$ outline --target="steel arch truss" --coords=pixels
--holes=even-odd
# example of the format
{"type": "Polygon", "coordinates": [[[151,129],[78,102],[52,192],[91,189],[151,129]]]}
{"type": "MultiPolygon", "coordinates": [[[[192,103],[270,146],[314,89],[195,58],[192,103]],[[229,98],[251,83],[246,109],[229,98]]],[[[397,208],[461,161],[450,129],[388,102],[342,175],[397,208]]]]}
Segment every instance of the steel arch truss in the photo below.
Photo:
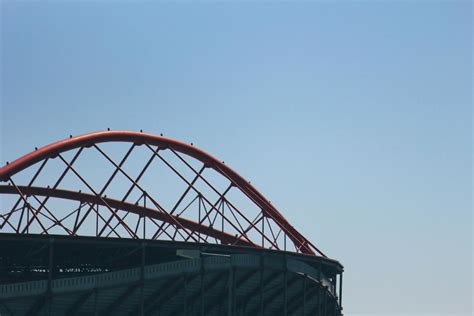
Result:
{"type": "Polygon", "coordinates": [[[125,131],[102,131],[69,138],[38,149],[0,168],[0,191],[3,202],[0,211],[0,232],[48,234],[85,235],[101,237],[140,238],[259,247],[325,256],[290,224],[273,205],[246,180],[222,162],[194,146],[166,137],[139,132],[125,131]]]}

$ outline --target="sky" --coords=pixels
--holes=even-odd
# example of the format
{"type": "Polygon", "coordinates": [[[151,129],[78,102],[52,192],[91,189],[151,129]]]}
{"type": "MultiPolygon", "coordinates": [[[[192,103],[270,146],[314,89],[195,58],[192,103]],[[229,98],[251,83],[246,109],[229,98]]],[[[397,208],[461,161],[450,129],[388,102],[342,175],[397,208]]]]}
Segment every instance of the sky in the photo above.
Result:
{"type": "Polygon", "coordinates": [[[262,191],[296,228],[331,257],[344,264],[344,310],[346,315],[473,315],[472,123],[472,4],[468,1],[360,1],[284,2],[169,1],[161,2],[67,1],[1,1],[1,33],[0,165],[33,149],[65,137],[108,128],[162,133],[192,143],[220,158],[262,191]]]}

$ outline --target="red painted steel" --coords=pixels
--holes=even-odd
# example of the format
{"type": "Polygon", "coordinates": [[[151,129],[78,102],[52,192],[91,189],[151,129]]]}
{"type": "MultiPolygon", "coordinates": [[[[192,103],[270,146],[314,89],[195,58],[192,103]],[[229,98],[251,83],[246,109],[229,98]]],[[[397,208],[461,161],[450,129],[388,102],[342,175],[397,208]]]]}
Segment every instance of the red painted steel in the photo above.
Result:
{"type": "MultiPolygon", "coordinates": [[[[106,204],[111,207],[116,208],[143,216],[160,220],[166,222],[171,222],[168,217],[164,214],[152,209],[141,206],[128,203],[106,197],[102,199],[94,195],[81,192],[77,192],[68,190],[56,189],[28,186],[19,186],[18,188],[23,194],[54,197],[64,199],[91,203],[105,206],[106,204]]],[[[220,240],[225,244],[232,244],[253,247],[257,247],[257,245],[241,239],[239,239],[234,236],[195,222],[181,217],[173,216],[174,220],[178,222],[185,228],[195,231],[199,231],[202,233],[220,240]]],[[[14,186],[0,185],[0,194],[16,194],[17,192],[14,186]]]]}
{"type": "MultiPolygon", "coordinates": [[[[127,142],[139,145],[145,144],[146,145],[156,146],[161,149],[171,149],[175,151],[192,157],[202,162],[205,166],[213,169],[228,179],[234,186],[238,188],[261,209],[264,215],[273,219],[295,245],[296,249],[302,253],[313,255],[317,253],[322,256],[326,257],[323,253],[293,227],[273,205],[256,189],[246,180],[235,171],[211,155],[200,149],[192,145],[167,137],[140,132],[128,131],[100,131],[65,139],[40,148],[23,156],[12,162],[0,168],[0,181],[9,181],[10,177],[36,163],[46,159],[55,157],[66,151],[78,148],[88,148],[100,143],[111,142],[127,142]]],[[[180,218],[177,223],[181,225],[185,223],[194,230],[199,231],[207,230],[210,228],[197,222],[193,224],[185,222],[180,218]]],[[[55,189],[47,192],[51,195],[73,197],[70,193],[66,194],[65,191],[55,189]]],[[[235,239],[235,237],[226,234],[216,238],[222,239],[231,238],[235,239]]],[[[167,221],[174,221],[179,217],[169,217],[169,213],[167,221]]],[[[148,212],[146,216],[155,216],[148,212]]],[[[247,241],[239,239],[242,243],[247,243],[247,241]]],[[[212,231],[208,231],[208,233],[217,234],[212,231]]]]}

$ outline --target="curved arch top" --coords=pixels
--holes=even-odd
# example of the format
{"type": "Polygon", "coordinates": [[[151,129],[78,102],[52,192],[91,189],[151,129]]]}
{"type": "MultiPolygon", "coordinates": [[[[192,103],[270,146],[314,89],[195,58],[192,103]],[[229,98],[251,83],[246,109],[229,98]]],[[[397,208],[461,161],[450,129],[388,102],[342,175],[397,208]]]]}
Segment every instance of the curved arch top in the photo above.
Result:
{"type": "Polygon", "coordinates": [[[194,158],[202,162],[205,166],[213,169],[228,179],[233,185],[237,187],[262,210],[265,215],[271,218],[284,230],[287,235],[299,248],[302,253],[313,255],[317,253],[325,257],[325,255],[293,227],[284,217],[260,192],[238,173],[228,166],[203,150],[193,145],[167,137],[147,133],[131,131],[100,131],[67,138],[45,146],[31,152],[0,168],[0,181],[7,181],[15,174],[29,167],[38,162],[48,158],[52,158],[66,151],[78,148],[89,147],[99,143],[112,142],[127,142],[137,144],[146,144],[163,149],[171,149],[194,158]]]}

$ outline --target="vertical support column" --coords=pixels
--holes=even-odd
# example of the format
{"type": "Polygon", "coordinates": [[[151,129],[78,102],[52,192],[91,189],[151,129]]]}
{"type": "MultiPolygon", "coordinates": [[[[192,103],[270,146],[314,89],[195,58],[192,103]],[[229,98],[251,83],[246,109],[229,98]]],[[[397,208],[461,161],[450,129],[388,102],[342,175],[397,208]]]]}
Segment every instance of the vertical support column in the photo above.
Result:
{"type": "Polygon", "coordinates": [[[97,203],[96,208],[96,237],[100,237],[98,236],[99,232],[99,227],[98,229],[99,221],[99,206],[97,203]]]}
{"type": "Polygon", "coordinates": [[[322,282],[322,265],[320,261],[318,269],[318,277],[319,285],[317,293],[318,295],[318,316],[321,316],[322,312],[323,297],[324,291],[322,290],[324,290],[322,282]]]}
{"type": "Polygon", "coordinates": [[[99,311],[97,307],[98,295],[98,289],[96,286],[93,290],[94,300],[94,314],[95,316],[99,315],[99,311]]]}
{"type": "Polygon", "coordinates": [[[98,293],[97,287],[93,287],[95,288],[91,291],[93,291],[94,301],[94,314],[95,316],[99,315],[97,305],[97,291],[98,293]]]}
{"type": "Polygon", "coordinates": [[[342,293],[343,277],[343,273],[341,270],[339,281],[339,305],[341,312],[342,310],[342,293]]]}
{"type": "Polygon", "coordinates": [[[229,272],[228,285],[228,310],[227,314],[228,316],[232,316],[233,314],[233,308],[234,304],[233,300],[234,292],[234,273],[235,273],[234,269],[231,264],[229,272]]]}
{"type": "Polygon", "coordinates": [[[204,275],[204,259],[205,258],[201,257],[201,261],[200,278],[200,315],[203,316],[204,316],[204,275]]]}
{"type": "Polygon", "coordinates": [[[29,234],[29,229],[30,217],[29,215],[30,211],[30,207],[28,203],[26,208],[27,210],[26,214],[27,214],[26,230],[26,233],[29,234]]]}
{"type": "Polygon", "coordinates": [[[305,315],[306,311],[306,286],[307,274],[304,274],[303,277],[303,316],[305,315]]]}
{"type": "MultiPolygon", "coordinates": [[[[143,239],[146,239],[146,218],[147,217],[143,216],[143,239]]],[[[146,205],[146,201],[147,195],[145,192],[143,196],[144,198],[144,203],[143,201],[144,208],[148,207],[146,205]]]]}
{"type": "Polygon", "coordinates": [[[287,257],[285,254],[284,275],[284,315],[287,316],[288,312],[287,299],[287,294],[288,272],[287,261],[287,257]]]}
{"type": "MultiPolygon", "coordinates": [[[[201,223],[201,208],[202,198],[200,193],[198,193],[198,223],[201,223]]],[[[201,242],[201,234],[199,230],[198,233],[198,242],[201,242]]]]}
{"type": "Polygon", "coordinates": [[[327,299],[324,298],[324,296],[326,296],[327,289],[326,286],[323,286],[322,291],[323,289],[323,307],[322,305],[323,311],[323,315],[326,316],[327,316],[327,299]]]}
{"type": "Polygon", "coordinates": [[[317,315],[320,316],[321,314],[321,286],[319,282],[316,284],[317,288],[316,289],[316,297],[317,315]]]}
{"type": "Polygon", "coordinates": [[[48,279],[46,296],[46,300],[48,305],[48,309],[49,315],[52,315],[52,284],[54,265],[54,238],[50,237],[48,241],[49,245],[48,260],[48,279]]]}
{"type": "Polygon", "coordinates": [[[225,208],[224,199],[222,199],[221,206],[222,204],[222,208],[221,213],[222,211],[221,220],[221,229],[223,233],[224,231],[224,222],[225,212],[225,208]]]}
{"type": "Polygon", "coordinates": [[[332,280],[332,286],[334,301],[333,299],[334,303],[333,314],[335,316],[337,315],[337,305],[338,301],[337,292],[337,272],[335,272],[333,277],[332,280]]]}
{"type": "Polygon", "coordinates": [[[185,271],[183,274],[183,297],[184,295],[183,302],[183,315],[186,316],[187,314],[187,274],[185,271]]]}
{"type": "Polygon", "coordinates": [[[140,281],[140,308],[141,314],[142,316],[145,314],[144,297],[144,292],[145,274],[145,270],[144,270],[146,262],[146,245],[145,241],[143,241],[141,247],[141,255],[142,253],[141,260],[140,281]]]}
{"type": "Polygon", "coordinates": [[[260,297],[260,315],[263,316],[264,314],[264,284],[263,280],[264,276],[264,268],[263,255],[261,255],[260,258],[260,277],[259,281],[260,297]]]}

